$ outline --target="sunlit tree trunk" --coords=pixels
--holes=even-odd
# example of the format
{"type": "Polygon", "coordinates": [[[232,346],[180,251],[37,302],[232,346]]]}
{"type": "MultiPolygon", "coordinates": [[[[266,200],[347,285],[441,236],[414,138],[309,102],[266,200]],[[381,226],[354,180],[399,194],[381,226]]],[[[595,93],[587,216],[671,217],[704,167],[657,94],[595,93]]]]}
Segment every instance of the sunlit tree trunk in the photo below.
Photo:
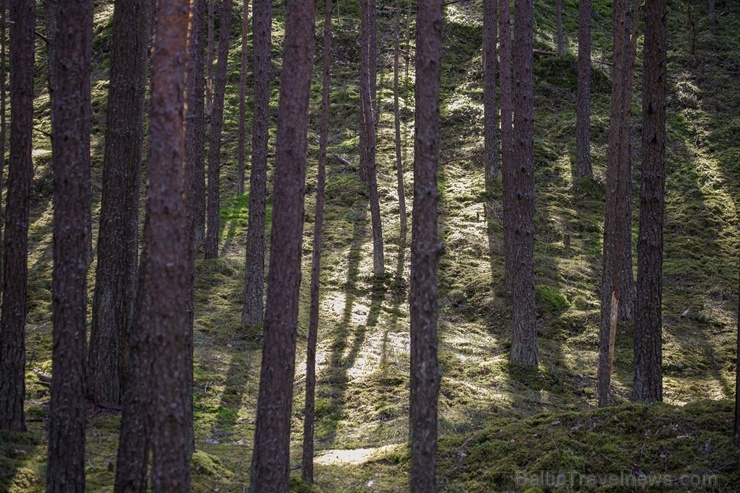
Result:
{"type": "Polygon", "coordinates": [[[319,321],[320,274],[326,174],[325,167],[328,142],[329,118],[330,75],[331,65],[331,26],[332,0],[325,0],[325,5],[323,49],[322,103],[321,108],[320,146],[318,164],[315,220],[314,221],[314,238],[311,273],[309,328],[308,333],[306,367],[306,391],[304,413],[304,425],[302,467],[302,478],[309,482],[313,483],[314,430],[315,408],[316,362],[316,349],[319,321]]]}
{"type": "Polygon", "coordinates": [[[269,274],[265,315],[264,337],[254,444],[252,459],[250,492],[287,492],[289,483],[291,413],[294,379],[301,265],[308,123],[312,68],[314,56],[314,41],[315,3],[298,0],[288,0],[280,91],[275,163],[274,201],[269,274]]]}
{"type": "Polygon", "coordinates": [[[505,282],[507,287],[511,287],[512,277],[511,260],[512,262],[513,241],[511,226],[512,197],[511,190],[514,170],[513,151],[513,124],[512,120],[513,112],[512,78],[512,52],[510,18],[510,5],[509,0],[499,0],[498,4],[500,47],[499,81],[501,93],[501,163],[502,185],[503,221],[504,243],[505,282]]]}
{"type": "Polygon", "coordinates": [[[662,401],[662,272],[664,205],[666,125],[667,33],[667,9],[666,0],[654,0],[646,4],[646,20],[643,65],[642,184],[640,198],[640,220],[638,246],[638,272],[634,342],[635,346],[633,400],[647,402],[662,401]]]}
{"type": "Polygon", "coordinates": [[[157,4],[152,52],[150,119],[148,149],[147,219],[144,232],[147,255],[143,273],[143,290],[150,332],[151,356],[151,385],[150,428],[152,456],[151,485],[153,492],[190,491],[190,429],[191,423],[190,388],[193,384],[190,376],[188,306],[189,286],[188,251],[191,238],[186,207],[185,185],[186,181],[184,129],[185,117],[185,65],[181,61],[186,60],[190,1],[186,0],[160,0],[157,4]]]}
{"type": "Polygon", "coordinates": [[[399,70],[400,48],[401,24],[400,16],[401,12],[401,5],[400,0],[397,0],[396,5],[394,43],[394,68],[393,83],[394,99],[393,103],[394,107],[395,152],[396,160],[397,190],[399,205],[400,233],[401,245],[405,244],[407,237],[407,215],[404,182],[404,176],[402,150],[401,121],[399,103],[399,70]]]}
{"type": "Polygon", "coordinates": [[[10,144],[6,215],[2,312],[0,319],[0,429],[25,431],[25,422],[23,405],[25,397],[25,326],[27,307],[27,266],[29,199],[30,187],[33,174],[32,149],[34,74],[34,48],[35,4],[34,0],[10,0],[10,91],[11,117],[10,144]]]}

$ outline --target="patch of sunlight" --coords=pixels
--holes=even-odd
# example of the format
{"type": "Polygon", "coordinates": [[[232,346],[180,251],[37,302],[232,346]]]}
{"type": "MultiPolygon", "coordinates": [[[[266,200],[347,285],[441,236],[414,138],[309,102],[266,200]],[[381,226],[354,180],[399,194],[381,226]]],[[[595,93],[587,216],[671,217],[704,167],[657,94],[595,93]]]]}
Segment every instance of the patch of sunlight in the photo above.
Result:
{"type": "Polygon", "coordinates": [[[393,450],[399,446],[399,444],[393,444],[384,446],[369,448],[347,449],[341,449],[327,450],[320,453],[315,459],[315,463],[321,465],[361,465],[375,458],[380,455],[384,454],[393,450]]]}
{"type": "Polygon", "coordinates": [[[32,152],[32,158],[38,158],[46,156],[51,155],[51,150],[49,149],[33,149],[32,152]]]}

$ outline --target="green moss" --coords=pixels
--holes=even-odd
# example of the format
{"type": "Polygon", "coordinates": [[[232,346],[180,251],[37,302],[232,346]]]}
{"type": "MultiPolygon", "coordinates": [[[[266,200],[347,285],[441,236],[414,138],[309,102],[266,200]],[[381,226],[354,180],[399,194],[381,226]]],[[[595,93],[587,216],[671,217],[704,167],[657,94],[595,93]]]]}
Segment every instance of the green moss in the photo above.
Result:
{"type": "Polygon", "coordinates": [[[570,303],[562,293],[554,287],[545,285],[536,285],[535,288],[536,299],[543,305],[554,311],[562,311],[566,309],[570,306],[570,303]]]}

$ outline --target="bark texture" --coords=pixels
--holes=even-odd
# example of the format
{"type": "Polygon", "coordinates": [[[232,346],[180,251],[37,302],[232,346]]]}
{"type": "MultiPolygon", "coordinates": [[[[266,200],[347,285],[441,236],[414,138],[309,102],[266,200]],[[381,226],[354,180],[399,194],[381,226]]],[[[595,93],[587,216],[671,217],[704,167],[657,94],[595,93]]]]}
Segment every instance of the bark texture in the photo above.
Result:
{"type": "Polygon", "coordinates": [[[631,245],[625,245],[625,223],[629,224],[629,200],[624,199],[630,197],[629,162],[625,162],[623,148],[627,145],[629,137],[629,113],[630,101],[628,84],[631,24],[630,13],[630,0],[615,0],[613,4],[614,20],[614,64],[609,136],[609,147],[606,186],[606,201],[603,252],[603,265],[601,303],[600,340],[597,389],[599,406],[606,406],[608,402],[613,360],[619,305],[629,297],[629,293],[624,292],[622,278],[625,274],[623,267],[623,252],[631,245]]]}
{"type": "Polygon", "coordinates": [[[437,274],[441,247],[437,237],[437,209],[439,198],[437,186],[437,171],[440,141],[439,128],[439,104],[443,7],[442,0],[425,0],[418,4],[416,46],[415,123],[414,201],[412,219],[411,266],[410,290],[411,370],[410,380],[411,492],[436,492],[435,473],[436,469],[438,396],[441,376],[437,357],[438,343],[437,336],[438,302],[437,274]]]}
{"type": "Polygon", "coordinates": [[[512,261],[513,241],[511,228],[512,220],[510,216],[512,209],[511,203],[513,199],[511,192],[514,171],[513,150],[513,124],[512,119],[513,111],[512,70],[512,52],[510,18],[510,2],[506,0],[499,0],[498,6],[500,42],[500,51],[499,80],[501,92],[501,158],[503,217],[505,278],[506,285],[510,290],[513,274],[510,266],[512,261]]]}
{"type": "Polygon", "coordinates": [[[314,240],[311,269],[310,306],[306,364],[306,391],[304,411],[304,430],[302,456],[302,478],[307,481],[313,483],[314,433],[316,372],[316,348],[319,323],[320,293],[320,277],[323,223],[325,195],[326,172],[325,168],[328,143],[329,121],[329,104],[331,69],[331,42],[332,0],[325,0],[325,5],[323,49],[321,123],[320,130],[320,144],[317,177],[316,208],[314,224],[314,240]]]}
{"type": "Polygon", "coordinates": [[[244,195],[245,167],[246,127],[246,90],[248,71],[248,44],[247,44],[249,20],[249,1],[245,0],[243,4],[242,22],[241,45],[240,87],[239,92],[239,111],[238,148],[237,183],[237,195],[244,195]]]}
{"type": "Polygon", "coordinates": [[[484,0],[483,27],[484,95],[484,160],[486,188],[490,193],[499,171],[498,144],[498,109],[496,103],[496,80],[498,68],[497,51],[497,43],[498,31],[497,27],[498,15],[496,0],[484,0]]]}
{"type": "Polygon", "coordinates": [[[536,366],[538,362],[536,318],[534,284],[534,215],[535,211],[534,158],[533,42],[534,34],[534,0],[517,0],[515,5],[514,76],[516,83],[514,90],[514,127],[517,137],[514,143],[513,170],[511,184],[511,237],[513,242],[511,254],[512,283],[511,288],[513,316],[513,336],[510,360],[528,366],[536,366]]]}
{"type": "Polygon", "coordinates": [[[579,5],[578,30],[578,41],[579,45],[578,56],[577,114],[576,127],[576,151],[575,174],[576,178],[591,177],[592,173],[590,146],[590,107],[591,71],[591,0],[580,0],[579,5]]]}
{"type": "Polygon", "coordinates": [[[213,109],[211,116],[209,152],[208,159],[208,189],[207,212],[207,223],[205,245],[205,259],[218,258],[220,219],[219,211],[220,207],[220,165],[221,139],[224,121],[224,104],[229,44],[232,15],[232,0],[223,0],[221,12],[219,31],[218,58],[215,75],[213,109]]]}
{"type": "Polygon", "coordinates": [[[270,115],[269,109],[270,89],[272,4],[270,0],[253,0],[253,30],[254,74],[255,78],[252,135],[252,150],[250,180],[249,214],[246,249],[244,303],[242,315],[242,326],[261,326],[264,320],[264,303],[266,223],[266,203],[267,161],[270,115]]]}
{"type": "Polygon", "coordinates": [[[643,83],[642,184],[640,198],[640,218],[637,250],[638,258],[637,295],[634,340],[635,345],[633,401],[654,402],[662,401],[662,266],[663,246],[665,166],[664,162],[666,141],[667,32],[667,9],[666,0],[654,0],[646,4],[646,26],[643,59],[643,83]]]}
{"type": "Polygon", "coordinates": [[[361,5],[362,15],[360,36],[361,42],[360,101],[361,110],[360,129],[360,168],[361,178],[367,182],[373,235],[373,270],[375,275],[381,275],[385,272],[382,229],[382,220],[380,211],[376,163],[376,120],[377,116],[376,85],[377,62],[376,57],[376,32],[377,26],[375,8],[375,0],[362,0],[361,5]]]}
{"type": "MultiPolygon", "coordinates": [[[[7,17],[7,0],[0,0],[0,197],[3,191],[5,174],[5,164],[7,136],[7,94],[6,90],[7,84],[6,51],[7,17]]],[[[2,199],[0,201],[0,293],[2,293],[3,285],[3,271],[2,264],[4,256],[4,246],[1,240],[4,227],[4,220],[2,199]]]]}
{"type": "Polygon", "coordinates": [[[31,0],[11,0],[9,4],[10,18],[10,83],[11,123],[5,235],[2,313],[0,317],[0,429],[26,431],[23,406],[25,395],[25,325],[27,306],[27,267],[29,196],[33,170],[32,156],[33,101],[35,2],[31,0]]]}
{"type": "Polygon", "coordinates": [[[152,457],[151,486],[153,492],[189,491],[190,486],[190,428],[192,419],[189,388],[192,384],[190,376],[188,309],[189,280],[188,253],[190,238],[185,198],[184,104],[185,66],[181,61],[186,59],[189,12],[189,0],[160,0],[157,5],[152,62],[148,168],[147,217],[144,234],[148,256],[144,271],[143,286],[150,330],[150,345],[154,348],[151,367],[151,404],[150,408],[152,457]]]}
{"type": "Polygon", "coordinates": [[[274,203],[269,274],[265,318],[263,353],[259,389],[254,446],[252,458],[250,492],[288,492],[291,412],[295,362],[301,264],[309,102],[314,49],[315,3],[298,0],[288,0],[282,73],[281,77],[275,167],[274,203]]]}
{"type": "Polygon", "coordinates": [[[565,56],[566,50],[563,22],[562,16],[563,10],[563,5],[562,0],[556,0],[556,13],[557,33],[556,37],[557,53],[559,57],[565,56]]]}
{"type": "Polygon", "coordinates": [[[401,121],[399,103],[399,69],[400,47],[400,38],[402,30],[400,17],[401,11],[401,5],[400,0],[396,1],[396,16],[395,21],[396,31],[394,35],[394,65],[393,85],[394,99],[393,103],[394,113],[395,147],[396,164],[397,186],[397,191],[399,203],[400,235],[401,243],[402,247],[407,242],[407,216],[404,179],[402,148],[401,121]]]}
{"type": "Polygon", "coordinates": [[[48,462],[46,474],[46,492],[85,492],[85,437],[86,411],[85,407],[86,307],[87,295],[86,284],[88,232],[85,220],[90,210],[88,191],[90,176],[91,67],[93,7],[91,0],[67,0],[59,5],[57,11],[57,36],[58,44],[52,61],[56,87],[51,103],[53,115],[52,142],[54,180],[53,249],[54,266],[52,283],[53,315],[53,340],[51,397],[48,427],[48,462]]]}
{"type": "Polygon", "coordinates": [[[98,252],[87,375],[87,393],[95,404],[111,403],[116,405],[122,401],[124,365],[127,360],[127,328],[132,319],[136,292],[137,271],[139,198],[143,133],[145,92],[149,35],[149,8],[143,0],[115,1],[113,19],[113,44],[110,66],[110,79],[103,170],[103,181],[100,223],[97,248],[98,252]]]}
{"type": "Polygon", "coordinates": [[[192,217],[194,240],[194,255],[203,244],[205,239],[206,211],[205,152],[206,122],[205,95],[205,54],[206,44],[207,0],[193,0],[191,8],[191,21],[188,44],[188,55],[189,59],[187,81],[186,86],[188,101],[186,112],[186,155],[187,165],[192,171],[191,196],[189,210],[192,217]]]}

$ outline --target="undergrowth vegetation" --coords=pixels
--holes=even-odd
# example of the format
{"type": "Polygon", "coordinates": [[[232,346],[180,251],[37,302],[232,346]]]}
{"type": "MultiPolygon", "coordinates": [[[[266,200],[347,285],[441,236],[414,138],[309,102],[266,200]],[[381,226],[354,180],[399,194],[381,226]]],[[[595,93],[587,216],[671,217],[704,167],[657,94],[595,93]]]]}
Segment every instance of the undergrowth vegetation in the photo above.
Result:
{"type": "MultiPolygon", "coordinates": [[[[664,404],[649,406],[628,403],[632,378],[632,328],[627,322],[618,328],[614,382],[615,407],[594,409],[610,81],[611,3],[594,0],[592,124],[594,179],[574,180],[577,0],[564,0],[568,54],[562,58],[535,56],[536,274],[540,366],[530,370],[510,365],[510,299],[503,282],[501,187],[485,193],[483,170],[482,2],[452,2],[446,7],[441,112],[440,235],[445,244],[439,275],[440,295],[439,354],[443,374],[440,398],[439,486],[441,491],[627,491],[611,482],[611,475],[635,482],[631,491],[730,491],[740,483],[738,454],[730,444],[735,363],[740,177],[739,3],[718,0],[716,21],[710,24],[704,0],[669,0],[669,88],[664,283],[664,404]],[[688,488],[681,480],[705,480],[688,488]]],[[[400,237],[393,142],[392,83],[393,35],[398,31],[405,56],[414,48],[406,44],[406,10],[399,31],[393,24],[395,2],[379,1],[379,110],[377,158],[386,255],[386,277],[373,277],[371,230],[366,189],[358,179],[358,139],[359,7],[350,1],[335,4],[330,151],[344,157],[344,163],[330,156],[328,162],[316,405],[316,486],[293,479],[294,491],[405,491],[408,485],[409,251],[400,237]]],[[[196,261],[195,406],[196,451],[192,464],[194,491],[243,491],[248,482],[260,364],[261,333],[240,326],[248,197],[235,197],[238,62],[240,54],[234,28],[222,158],[221,258],[196,261]]],[[[45,47],[39,43],[34,151],[35,171],[30,225],[29,310],[27,329],[27,433],[0,432],[0,490],[19,492],[44,490],[45,423],[50,393],[44,376],[51,372],[51,193],[49,101],[45,76],[45,47]]],[[[112,491],[120,417],[113,409],[90,409],[87,438],[89,491],[112,491]]],[[[94,211],[98,211],[112,2],[96,2],[93,147],[94,211]]],[[[403,57],[401,71],[401,107],[406,195],[412,194],[414,68],[403,57]]],[[[309,283],[302,283],[293,429],[294,459],[300,456],[309,283]]],[[[320,89],[317,81],[313,94],[304,249],[304,279],[309,279],[320,89]]],[[[638,233],[640,82],[633,101],[633,240],[638,233]]],[[[554,50],[554,2],[538,2],[536,9],[536,49],[554,50]]],[[[279,72],[284,7],[275,3],[274,72],[279,72]]],[[[277,110],[277,86],[273,84],[272,117],[277,110]]]]}

